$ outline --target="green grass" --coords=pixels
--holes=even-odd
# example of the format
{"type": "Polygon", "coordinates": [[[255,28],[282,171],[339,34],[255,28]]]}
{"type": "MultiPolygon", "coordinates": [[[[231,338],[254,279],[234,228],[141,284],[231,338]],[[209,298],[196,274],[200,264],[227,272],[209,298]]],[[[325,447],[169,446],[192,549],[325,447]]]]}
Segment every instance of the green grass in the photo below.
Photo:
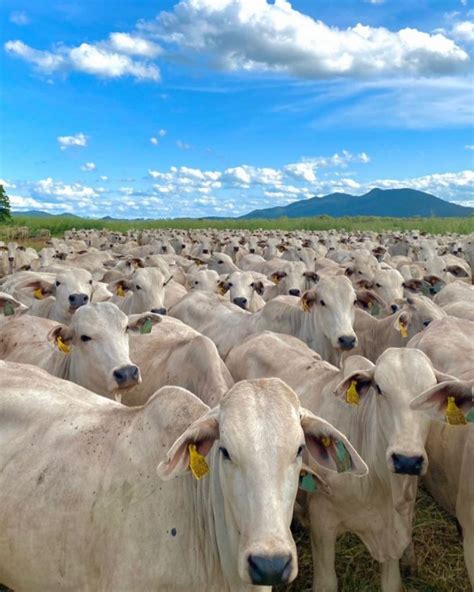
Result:
{"type": "Polygon", "coordinates": [[[335,230],[352,231],[356,230],[379,231],[398,230],[402,231],[415,229],[433,234],[441,234],[452,233],[467,234],[474,231],[474,217],[458,218],[409,218],[363,217],[333,218],[326,216],[293,219],[285,218],[270,220],[255,219],[251,220],[221,219],[217,220],[191,219],[157,220],[103,220],[85,219],[65,216],[46,218],[15,216],[13,222],[14,226],[27,226],[33,236],[39,229],[47,229],[55,236],[59,236],[65,231],[73,228],[80,229],[105,229],[124,232],[130,229],[181,229],[185,230],[211,228],[223,230],[227,229],[270,230],[274,229],[287,230],[335,230]]]}
{"type": "MultiPolygon", "coordinates": [[[[417,502],[413,537],[418,567],[417,574],[403,576],[404,592],[468,592],[470,588],[464,563],[462,545],[454,519],[444,512],[426,492],[420,490],[417,502]]],[[[371,558],[365,547],[355,535],[347,534],[338,539],[336,549],[336,568],[340,592],[376,592],[380,590],[380,571],[379,564],[371,558]]],[[[275,592],[312,592],[312,561],[308,530],[295,525],[293,532],[298,547],[299,567],[299,576],[291,585],[276,587],[275,592]]]]}

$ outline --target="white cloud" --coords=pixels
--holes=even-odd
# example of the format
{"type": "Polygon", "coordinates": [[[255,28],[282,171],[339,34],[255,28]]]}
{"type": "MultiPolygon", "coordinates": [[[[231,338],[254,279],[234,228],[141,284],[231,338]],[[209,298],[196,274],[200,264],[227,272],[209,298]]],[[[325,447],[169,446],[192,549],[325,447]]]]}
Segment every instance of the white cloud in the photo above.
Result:
{"type": "Polygon", "coordinates": [[[9,21],[19,26],[29,25],[30,20],[26,12],[24,11],[14,11],[10,14],[9,21]]]}
{"type": "Polygon", "coordinates": [[[164,129],[160,129],[158,132],[158,134],[160,137],[164,137],[167,133],[168,132],[164,129]]]}
{"type": "Polygon", "coordinates": [[[469,150],[473,151],[474,149],[474,145],[465,145],[465,149],[468,150],[469,150]]]}
{"type": "Polygon", "coordinates": [[[99,194],[91,187],[85,186],[79,183],[67,184],[59,181],[57,182],[50,177],[37,181],[32,188],[32,192],[35,197],[47,196],[60,197],[67,199],[90,199],[98,196],[99,194]]]}
{"type": "Polygon", "coordinates": [[[183,140],[177,140],[176,143],[177,147],[182,150],[189,150],[191,147],[191,145],[182,141],[183,140]]]}
{"type": "Polygon", "coordinates": [[[116,32],[109,35],[111,47],[121,53],[132,55],[136,55],[151,58],[155,57],[162,53],[162,49],[157,44],[145,39],[125,33],[116,32]]]}
{"type": "Polygon", "coordinates": [[[463,22],[458,22],[453,26],[451,30],[451,34],[453,37],[455,39],[466,42],[474,42],[474,21],[461,21],[463,22]]]}
{"type": "Polygon", "coordinates": [[[7,181],[8,180],[0,179],[0,186],[1,184],[4,188],[5,189],[16,188],[16,185],[7,181]]]}
{"type": "Polygon", "coordinates": [[[394,32],[382,27],[371,27],[360,24],[344,29],[329,26],[298,11],[287,0],[275,0],[271,4],[264,0],[182,0],[169,12],[162,11],[155,22],[140,22],[140,29],[171,45],[178,46],[191,58],[195,56],[207,56],[209,64],[218,70],[281,73],[299,77],[316,79],[345,76],[364,78],[371,75],[396,74],[420,76],[448,74],[465,69],[470,60],[468,54],[445,35],[426,33],[410,27],[394,32]]]}
{"type": "Polygon", "coordinates": [[[121,33],[112,33],[109,40],[95,44],[83,43],[76,47],[57,46],[53,51],[35,49],[18,40],[6,42],[4,46],[7,52],[32,64],[42,73],[50,74],[60,71],[76,71],[106,78],[120,78],[124,76],[131,76],[138,80],[149,80],[157,82],[160,80],[160,71],[156,65],[148,61],[136,60],[132,59],[129,55],[138,55],[146,58],[159,53],[158,46],[147,40],[121,33]]]}
{"type": "Polygon", "coordinates": [[[69,147],[87,147],[87,137],[82,133],[78,133],[71,136],[58,136],[57,140],[60,146],[61,150],[65,150],[69,147]]]}
{"type": "Polygon", "coordinates": [[[108,181],[109,177],[105,175],[101,175],[99,178],[100,180],[104,182],[108,181]]]}
{"type": "Polygon", "coordinates": [[[155,137],[150,137],[150,143],[154,145],[158,145],[159,144],[159,140],[155,137]]]}
{"type": "Polygon", "coordinates": [[[81,170],[87,172],[93,171],[97,168],[95,163],[93,162],[87,162],[83,165],[81,166],[81,170]]]}

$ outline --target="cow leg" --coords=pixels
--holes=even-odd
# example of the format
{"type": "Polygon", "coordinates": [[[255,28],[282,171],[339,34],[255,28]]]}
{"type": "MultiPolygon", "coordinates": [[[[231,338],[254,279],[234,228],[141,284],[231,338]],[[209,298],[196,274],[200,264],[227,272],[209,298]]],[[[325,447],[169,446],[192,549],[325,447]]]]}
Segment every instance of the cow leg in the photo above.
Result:
{"type": "Polygon", "coordinates": [[[335,564],[336,524],[330,520],[330,511],[326,512],[326,508],[321,508],[321,500],[316,499],[316,496],[309,496],[310,528],[311,542],[313,562],[313,592],[337,592],[338,588],[335,564]],[[324,523],[319,522],[322,515],[324,518],[324,523]],[[318,516],[318,519],[314,519],[313,516],[318,516]],[[314,510],[311,508],[314,504],[314,510]]]}
{"type": "Polygon", "coordinates": [[[402,592],[403,590],[399,564],[399,560],[392,559],[381,563],[381,586],[382,592],[402,592]]]}
{"type": "Polygon", "coordinates": [[[464,557],[469,579],[472,586],[474,590],[474,531],[471,529],[469,532],[466,528],[464,536],[463,545],[464,557]]]}

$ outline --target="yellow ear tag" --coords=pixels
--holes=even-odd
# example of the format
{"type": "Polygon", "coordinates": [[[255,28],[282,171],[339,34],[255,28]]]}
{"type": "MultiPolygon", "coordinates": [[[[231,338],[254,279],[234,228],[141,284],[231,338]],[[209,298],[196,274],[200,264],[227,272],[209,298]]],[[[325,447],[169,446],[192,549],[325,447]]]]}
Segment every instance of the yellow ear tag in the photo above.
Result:
{"type": "Polygon", "coordinates": [[[322,444],[327,448],[327,447],[331,446],[332,442],[331,438],[328,436],[323,436],[321,440],[322,444]]]}
{"type": "Polygon", "coordinates": [[[34,290],[33,295],[36,299],[44,299],[44,296],[41,288],[36,288],[38,289],[34,290]]]}
{"type": "Polygon", "coordinates": [[[449,425],[466,425],[467,421],[462,412],[457,406],[454,397],[448,397],[448,401],[446,410],[445,414],[446,420],[449,425]]]}
{"type": "Polygon", "coordinates": [[[357,381],[353,380],[352,380],[350,385],[346,392],[346,402],[353,405],[359,405],[360,403],[360,398],[357,389],[357,381]]]}
{"type": "Polygon", "coordinates": [[[307,302],[306,300],[302,299],[302,307],[304,312],[308,312],[310,311],[310,307],[307,302]]]}
{"type": "Polygon", "coordinates": [[[117,287],[116,294],[117,296],[121,297],[125,297],[126,293],[122,285],[120,285],[117,287]]]}
{"type": "Polygon", "coordinates": [[[408,336],[407,326],[403,323],[399,322],[399,329],[400,333],[403,338],[407,338],[408,336]]]}
{"type": "Polygon", "coordinates": [[[224,296],[226,293],[226,291],[224,287],[223,286],[219,286],[218,290],[220,295],[224,296]]]}
{"type": "Polygon", "coordinates": [[[189,452],[189,467],[195,479],[199,480],[206,475],[209,471],[209,467],[205,457],[198,452],[195,444],[189,444],[188,448],[189,452]]]}
{"type": "Polygon", "coordinates": [[[65,343],[64,342],[61,337],[62,336],[58,336],[56,340],[56,344],[59,350],[64,353],[66,354],[70,353],[71,349],[70,346],[65,343]]]}

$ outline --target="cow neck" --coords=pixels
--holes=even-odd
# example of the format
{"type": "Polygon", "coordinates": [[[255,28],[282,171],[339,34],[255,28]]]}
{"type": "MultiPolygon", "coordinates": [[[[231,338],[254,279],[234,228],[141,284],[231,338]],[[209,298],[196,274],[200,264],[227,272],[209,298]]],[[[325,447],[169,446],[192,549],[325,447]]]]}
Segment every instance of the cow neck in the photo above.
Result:
{"type": "Polygon", "coordinates": [[[295,309],[300,318],[300,329],[299,334],[294,335],[306,343],[307,343],[309,347],[320,354],[323,359],[331,363],[336,364],[339,362],[339,355],[335,355],[329,341],[324,334],[320,324],[320,320],[316,310],[312,310],[309,312],[305,312],[299,309],[295,309]]]}

